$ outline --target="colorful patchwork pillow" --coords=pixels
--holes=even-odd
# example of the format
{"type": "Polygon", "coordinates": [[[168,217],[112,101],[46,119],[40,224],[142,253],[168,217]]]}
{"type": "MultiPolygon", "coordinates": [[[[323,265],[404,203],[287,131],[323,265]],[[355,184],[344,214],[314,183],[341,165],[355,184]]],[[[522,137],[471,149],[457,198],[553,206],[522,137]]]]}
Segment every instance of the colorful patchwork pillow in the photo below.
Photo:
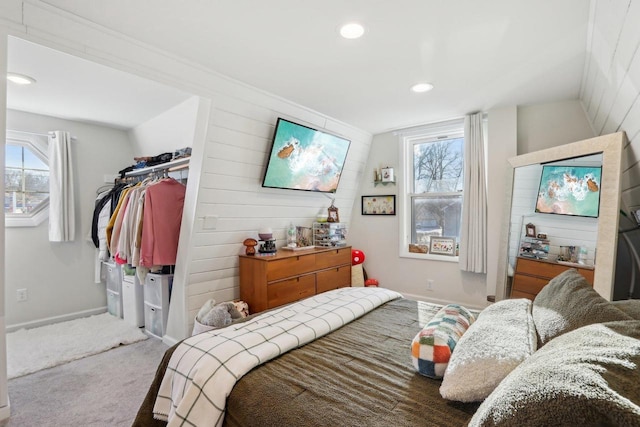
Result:
{"type": "Polygon", "coordinates": [[[420,374],[436,379],[442,379],[452,353],[459,339],[475,320],[473,314],[463,307],[455,304],[450,304],[441,308],[431,320],[414,338],[411,345],[412,360],[415,368],[420,374]]]}

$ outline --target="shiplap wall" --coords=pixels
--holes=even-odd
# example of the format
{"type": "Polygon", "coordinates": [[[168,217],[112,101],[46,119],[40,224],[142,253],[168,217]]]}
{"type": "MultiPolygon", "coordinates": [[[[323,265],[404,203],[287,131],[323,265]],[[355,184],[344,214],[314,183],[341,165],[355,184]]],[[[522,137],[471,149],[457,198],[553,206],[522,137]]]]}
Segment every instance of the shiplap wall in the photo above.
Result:
{"type": "MultiPolygon", "coordinates": [[[[535,207],[543,165],[535,164],[514,169],[514,181],[509,242],[509,264],[514,268],[521,238],[525,235],[525,225],[532,222],[536,228],[536,233],[546,234],[549,241],[549,259],[555,259],[559,253],[559,246],[579,246],[588,248],[587,264],[593,265],[597,238],[598,224],[598,218],[590,218],[549,214],[535,213],[535,207]]],[[[567,161],[562,164],[570,164],[573,162],[567,161]]],[[[600,165],[602,164],[600,155],[600,165]]]]}
{"type": "Polygon", "coordinates": [[[593,125],[596,135],[602,135],[625,130],[629,142],[623,155],[622,196],[622,208],[628,210],[640,208],[640,130],[640,24],[640,0],[593,0],[591,18],[592,29],[587,46],[587,55],[580,97],[584,107],[593,125]]]}
{"type": "Polygon", "coordinates": [[[248,237],[256,238],[259,228],[271,227],[280,247],[285,237],[285,229],[290,224],[310,227],[318,213],[325,213],[334,197],[341,221],[348,222],[351,216],[351,210],[371,141],[371,135],[358,131],[315,113],[288,108],[284,111],[272,105],[227,97],[216,97],[210,116],[196,217],[216,217],[217,225],[214,231],[198,226],[192,237],[192,257],[190,269],[187,305],[188,319],[192,323],[196,313],[208,298],[225,301],[239,297],[238,256],[245,250],[241,242],[248,237]],[[331,195],[310,192],[261,188],[261,182],[269,153],[276,119],[280,116],[316,128],[321,128],[352,140],[337,194],[331,195]]]}

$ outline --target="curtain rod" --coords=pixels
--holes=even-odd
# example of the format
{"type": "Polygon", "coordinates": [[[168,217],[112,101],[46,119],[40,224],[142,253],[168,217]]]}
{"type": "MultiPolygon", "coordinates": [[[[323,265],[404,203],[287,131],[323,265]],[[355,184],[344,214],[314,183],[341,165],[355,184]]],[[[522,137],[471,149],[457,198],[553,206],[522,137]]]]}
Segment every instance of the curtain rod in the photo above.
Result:
{"type": "MultiPolygon", "coordinates": [[[[52,131],[45,134],[41,133],[31,132],[19,130],[9,129],[5,129],[8,131],[20,132],[22,133],[39,136],[48,137],[53,133],[52,131]]],[[[70,136],[73,141],[77,140],[78,139],[74,136],[70,136]]]]}

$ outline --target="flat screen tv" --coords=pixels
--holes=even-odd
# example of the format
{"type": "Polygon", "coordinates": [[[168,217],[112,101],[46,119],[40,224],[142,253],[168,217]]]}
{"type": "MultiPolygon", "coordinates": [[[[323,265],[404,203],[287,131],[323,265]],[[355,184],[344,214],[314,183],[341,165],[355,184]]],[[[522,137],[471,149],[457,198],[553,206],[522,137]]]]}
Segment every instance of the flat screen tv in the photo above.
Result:
{"type": "Polygon", "coordinates": [[[262,185],[263,187],[333,193],[336,193],[350,144],[350,140],[280,118],[278,118],[275,130],[268,162],[262,185]]]}
{"type": "Polygon", "coordinates": [[[601,167],[575,166],[544,165],[541,177],[535,211],[541,213],[589,217],[599,217],[599,208],[601,177],[601,167]]]}

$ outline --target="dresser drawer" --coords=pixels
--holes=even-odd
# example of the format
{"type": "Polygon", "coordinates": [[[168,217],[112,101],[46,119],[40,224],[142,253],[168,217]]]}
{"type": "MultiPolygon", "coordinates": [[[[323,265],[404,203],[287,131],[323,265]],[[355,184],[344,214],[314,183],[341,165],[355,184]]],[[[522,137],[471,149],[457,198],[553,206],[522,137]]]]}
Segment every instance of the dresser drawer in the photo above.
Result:
{"type": "Polygon", "coordinates": [[[532,301],[533,301],[537,295],[524,292],[521,292],[516,290],[512,290],[510,299],[511,297],[512,299],[519,298],[526,298],[532,301]]]}
{"type": "Polygon", "coordinates": [[[519,273],[548,278],[552,278],[564,272],[569,267],[558,264],[554,264],[536,261],[534,260],[518,259],[517,264],[517,272],[519,273]]]}
{"type": "Polygon", "coordinates": [[[545,286],[549,283],[549,279],[547,279],[536,277],[518,274],[516,273],[514,276],[512,298],[514,297],[514,292],[524,292],[530,294],[537,295],[542,289],[545,286]]]}
{"type": "Polygon", "coordinates": [[[316,287],[317,293],[319,293],[343,287],[347,287],[351,285],[351,266],[343,266],[343,267],[331,269],[319,272],[316,275],[316,287]]]}
{"type": "Polygon", "coordinates": [[[316,254],[316,265],[318,269],[325,268],[337,265],[343,264],[347,264],[351,265],[351,248],[342,248],[316,254]]]}
{"type": "Polygon", "coordinates": [[[316,262],[316,254],[310,254],[308,255],[287,257],[287,258],[272,261],[268,263],[267,272],[267,282],[269,282],[306,273],[311,272],[317,269],[316,262]]]}
{"type": "Polygon", "coordinates": [[[272,308],[308,297],[315,295],[316,291],[315,273],[273,283],[267,285],[267,307],[272,308]]]}

